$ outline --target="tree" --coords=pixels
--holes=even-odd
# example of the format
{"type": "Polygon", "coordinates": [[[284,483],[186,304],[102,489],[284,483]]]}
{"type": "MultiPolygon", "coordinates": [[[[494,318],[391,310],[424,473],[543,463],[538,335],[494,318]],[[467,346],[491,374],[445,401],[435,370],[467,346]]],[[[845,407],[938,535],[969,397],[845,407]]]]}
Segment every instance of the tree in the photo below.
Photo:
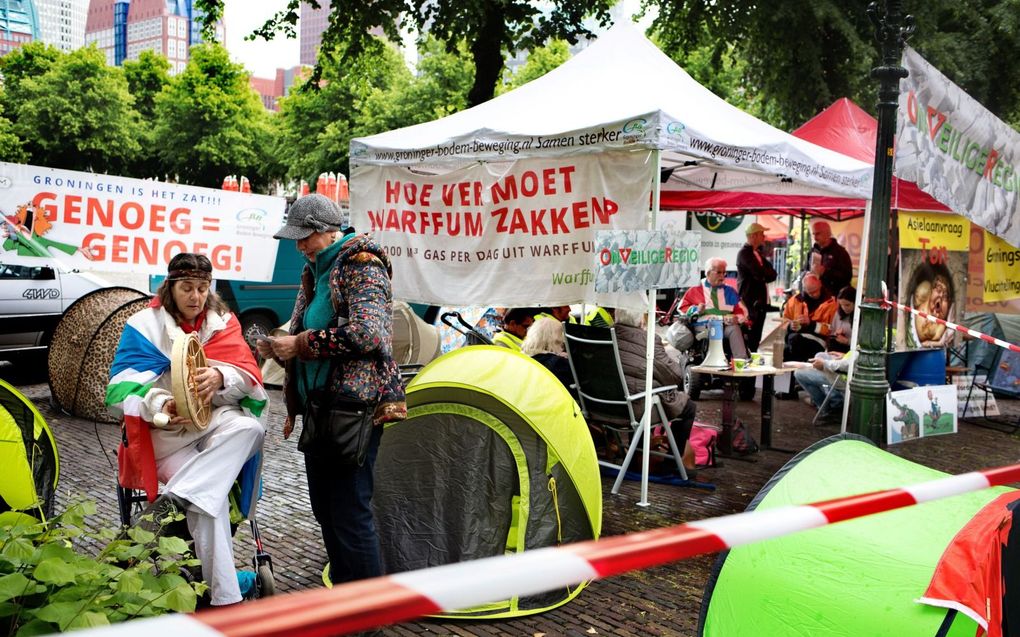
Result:
{"type": "Polygon", "coordinates": [[[387,93],[394,83],[407,80],[410,75],[400,54],[390,46],[382,46],[359,58],[354,58],[342,72],[338,60],[322,58],[323,75],[317,90],[308,90],[308,85],[314,81],[310,78],[299,88],[280,101],[278,133],[273,153],[285,168],[287,178],[303,179],[313,184],[321,172],[347,171],[349,156],[349,143],[354,134],[360,104],[375,91],[387,93]]]}
{"type": "Polygon", "coordinates": [[[40,77],[23,77],[18,84],[20,100],[13,127],[29,152],[31,161],[40,165],[75,170],[121,173],[140,151],[138,136],[139,120],[122,69],[107,67],[104,54],[92,45],[58,57],[40,77]]]}
{"type": "Polygon", "coordinates": [[[0,106],[0,161],[16,163],[23,163],[27,161],[28,156],[23,147],[23,143],[14,131],[13,123],[6,117],[2,116],[2,106],[0,106]]]}
{"type": "MultiPolygon", "coordinates": [[[[428,34],[447,44],[451,53],[461,41],[468,41],[475,68],[474,83],[468,97],[468,104],[474,106],[491,98],[504,68],[504,53],[512,55],[541,46],[554,37],[564,38],[571,43],[591,34],[581,21],[594,14],[603,26],[609,22],[609,9],[617,0],[550,0],[541,4],[524,0],[375,0],[368,2],[334,2],[327,29],[323,32],[320,53],[344,52],[339,62],[345,67],[368,50],[378,50],[379,42],[369,31],[380,28],[391,41],[399,42],[401,29],[414,27],[423,39],[428,34]]],[[[280,32],[293,38],[300,0],[288,0],[288,5],[254,33],[269,40],[280,32]]],[[[222,14],[223,0],[196,0],[196,6],[205,13],[203,22],[207,31],[222,14]]],[[[316,86],[322,71],[320,64],[313,73],[311,86],[316,86]]],[[[317,0],[307,0],[308,4],[319,7],[317,0]]]]}
{"type": "Polygon", "coordinates": [[[56,47],[40,42],[31,42],[21,47],[17,48],[0,58],[0,73],[2,73],[4,89],[0,101],[4,112],[12,121],[24,99],[20,86],[23,79],[40,77],[48,71],[63,54],[56,47]]]}
{"type": "MultiPolygon", "coordinates": [[[[695,0],[679,3],[668,0],[647,0],[646,4],[656,6],[659,14],[651,27],[666,52],[678,58],[685,50],[714,46],[713,63],[718,70],[725,64],[724,52],[746,64],[743,81],[767,100],[766,110],[771,124],[788,129],[799,125],[844,95],[873,111],[878,91],[869,71],[879,63],[873,27],[866,13],[869,0],[819,0],[808,3],[797,0],[695,0]]],[[[1020,53],[1020,28],[1016,0],[961,0],[951,3],[916,3],[910,7],[918,28],[909,43],[968,93],[1000,117],[1015,118],[1020,114],[1020,69],[1008,62],[1020,53]]]]}
{"type": "Polygon", "coordinates": [[[156,128],[156,146],[152,152],[158,152],[169,174],[182,182],[207,187],[219,187],[226,174],[243,174],[264,187],[274,172],[276,164],[268,151],[271,131],[269,119],[256,92],[249,85],[249,77],[242,65],[230,62],[227,51],[219,44],[204,44],[192,48],[190,61],[184,71],[172,79],[165,89],[155,96],[156,128]]]}
{"type": "MultiPolygon", "coordinates": [[[[169,70],[171,65],[166,58],[149,50],[141,51],[138,60],[125,60],[122,67],[127,81],[129,90],[135,100],[135,107],[140,116],[142,124],[139,128],[139,143],[142,148],[153,149],[157,147],[156,124],[156,98],[170,82],[169,70]]],[[[163,178],[166,172],[158,152],[140,152],[137,159],[128,169],[127,174],[139,178],[163,178]]]]}
{"type": "Polygon", "coordinates": [[[507,81],[497,89],[497,93],[503,93],[521,86],[544,75],[567,61],[571,56],[568,44],[565,40],[556,38],[550,41],[547,45],[530,50],[525,64],[509,77],[507,81]]]}
{"type": "Polygon", "coordinates": [[[373,134],[441,118],[464,109],[467,104],[467,95],[473,83],[473,67],[466,45],[462,43],[452,54],[444,44],[430,37],[424,45],[415,76],[404,67],[397,68],[387,87],[372,88],[364,98],[359,101],[356,111],[355,132],[357,136],[373,134]]]}

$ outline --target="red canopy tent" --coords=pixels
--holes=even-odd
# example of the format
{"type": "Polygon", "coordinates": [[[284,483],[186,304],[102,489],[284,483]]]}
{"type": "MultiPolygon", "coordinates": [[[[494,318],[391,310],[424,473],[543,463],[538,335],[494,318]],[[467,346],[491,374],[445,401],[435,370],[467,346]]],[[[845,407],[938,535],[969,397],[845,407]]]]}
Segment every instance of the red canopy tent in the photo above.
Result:
{"type": "MultiPolygon", "coordinates": [[[[661,194],[662,209],[687,210],[710,210],[721,214],[782,213],[804,216],[817,216],[841,220],[863,215],[866,200],[821,195],[817,196],[789,196],[781,194],[755,192],[751,189],[737,190],[691,189],[691,184],[670,179],[666,183],[661,194]]],[[[873,163],[877,136],[877,120],[847,98],[841,98],[792,133],[795,136],[823,147],[866,162],[873,163]]],[[[912,184],[893,177],[891,209],[913,211],[952,211],[912,184]]]]}

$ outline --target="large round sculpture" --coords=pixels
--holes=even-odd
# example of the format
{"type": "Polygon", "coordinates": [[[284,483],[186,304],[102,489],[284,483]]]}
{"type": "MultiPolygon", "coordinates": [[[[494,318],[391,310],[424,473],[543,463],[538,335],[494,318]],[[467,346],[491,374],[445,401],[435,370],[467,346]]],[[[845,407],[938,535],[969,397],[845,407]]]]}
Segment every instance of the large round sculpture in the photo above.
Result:
{"type": "Polygon", "coordinates": [[[128,287],[111,287],[97,290],[78,299],[64,313],[55,331],[49,348],[48,367],[51,395],[57,407],[72,415],[100,422],[116,423],[105,407],[105,395],[110,369],[124,326],[131,315],[145,308],[150,301],[150,295],[128,287]]]}
{"type": "MultiPolygon", "coordinates": [[[[1002,627],[1020,611],[1018,602],[1020,559],[1020,519],[1014,525],[1014,512],[1020,504],[1020,491],[998,486],[734,548],[720,555],[703,599],[698,636],[732,636],[736,635],[830,637],[975,636],[980,621],[990,626],[989,635],[1016,635],[1016,629],[1004,631],[1002,627]]],[[[873,446],[869,441],[851,434],[825,439],[796,456],[767,483],[748,507],[763,510],[900,487],[947,477],[944,473],[903,459],[873,446]]]]}

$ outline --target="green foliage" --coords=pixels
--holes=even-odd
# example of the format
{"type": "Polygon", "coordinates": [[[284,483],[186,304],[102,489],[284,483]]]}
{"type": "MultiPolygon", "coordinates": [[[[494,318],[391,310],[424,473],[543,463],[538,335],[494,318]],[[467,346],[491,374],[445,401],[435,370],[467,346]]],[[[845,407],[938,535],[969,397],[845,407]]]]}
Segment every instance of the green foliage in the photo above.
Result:
{"type": "MultiPolygon", "coordinates": [[[[56,58],[45,72],[38,76],[23,77],[17,84],[19,98],[14,115],[14,130],[23,141],[32,162],[50,167],[122,174],[140,151],[138,139],[139,119],[122,70],[106,66],[105,55],[91,45],[56,58]]],[[[47,59],[42,54],[35,61],[47,59]]]]}
{"type": "Polygon", "coordinates": [[[199,563],[190,557],[187,544],[179,538],[161,537],[138,528],[131,529],[127,539],[108,528],[95,532],[85,530],[85,518],[97,510],[91,501],[71,504],[65,512],[43,524],[25,516],[7,515],[0,519],[0,635],[36,635],[104,625],[171,612],[194,612],[197,599],[207,588],[203,583],[190,584],[179,574],[183,568],[192,568],[199,563]],[[86,555],[74,548],[84,537],[106,546],[97,556],[86,555]]]}
{"type": "MultiPolygon", "coordinates": [[[[3,116],[2,105],[0,108],[0,161],[16,163],[21,163],[27,161],[28,156],[23,147],[23,143],[14,131],[13,123],[7,118],[3,116]]],[[[0,97],[0,106],[3,103],[2,97],[0,97]]]]}
{"type": "MultiPolygon", "coordinates": [[[[866,14],[870,0],[819,0],[808,3],[797,0],[696,0],[680,3],[669,0],[645,0],[644,5],[657,7],[658,15],[652,27],[666,52],[681,60],[687,51],[704,48],[714,51],[710,61],[716,71],[725,68],[725,55],[739,61],[742,83],[761,97],[761,114],[772,124],[788,130],[798,126],[842,96],[848,97],[873,113],[878,88],[869,71],[880,63],[873,25],[866,14]]],[[[995,114],[1010,121],[1020,121],[1020,67],[1009,62],[1020,54],[1020,21],[1017,0],[960,0],[950,3],[914,3],[904,9],[915,17],[917,28],[909,41],[927,60],[995,114]]]]}
{"type": "Polygon", "coordinates": [[[231,62],[226,50],[218,44],[204,44],[191,48],[191,58],[184,72],[171,79],[165,89],[155,96],[156,136],[160,157],[168,173],[182,182],[207,187],[218,187],[227,173],[248,175],[254,187],[264,188],[278,168],[269,152],[271,129],[270,120],[257,94],[249,85],[248,75],[242,65],[231,62]]]}
{"type": "MultiPolygon", "coordinates": [[[[553,0],[541,3],[525,0],[375,0],[371,2],[333,3],[328,25],[322,35],[319,63],[313,73],[311,85],[316,86],[335,54],[339,54],[341,64],[345,67],[361,56],[378,54],[381,44],[372,34],[373,29],[381,29],[392,42],[400,42],[402,29],[414,29],[424,38],[426,33],[447,44],[449,52],[454,52],[460,42],[469,42],[475,68],[474,83],[468,97],[468,105],[476,105],[491,98],[502,74],[504,52],[513,55],[518,51],[538,48],[552,38],[563,38],[573,43],[592,34],[583,24],[583,19],[594,14],[602,25],[608,24],[610,9],[617,0],[553,0]]],[[[256,36],[271,40],[278,32],[293,38],[299,14],[300,0],[288,0],[287,6],[255,32],[256,36]]],[[[222,10],[223,0],[197,0],[198,5],[211,15],[222,10]]],[[[318,8],[319,2],[312,0],[308,3],[318,8]]]]}
{"type": "Polygon", "coordinates": [[[2,73],[4,90],[0,101],[7,116],[13,119],[25,99],[21,90],[21,83],[24,79],[40,77],[48,71],[63,54],[56,47],[40,42],[31,42],[10,52],[0,58],[0,73],[2,73]]]}
{"type": "Polygon", "coordinates": [[[417,75],[413,75],[402,65],[397,66],[384,86],[373,87],[357,104],[354,129],[357,136],[373,134],[445,117],[466,107],[467,95],[473,81],[473,69],[466,45],[461,45],[452,53],[439,41],[429,37],[422,50],[417,75]]]}
{"type": "Polygon", "coordinates": [[[508,92],[544,75],[567,61],[571,56],[568,43],[561,39],[553,39],[547,45],[530,50],[526,62],[502,84],[497,89],[497,94],[508,92]]]}
{"type": "MultiPolygon", "coordinates": [[[[334,171],[347,172],[350,140],[354,135],[359,105],[375,91],[388,92],[392,84],[402,81],[409,82],[410,76],[399,53],[390,46],[381,46],[377,51],[354,60],[352,65],[343,68],[336,60],[324,67],[322,83],[318,90],[307,90],[308,80],[305,85],[280,101],[279,128],[273,155],[285,166],[287,176],[293,179],[304,179],[312,184],[321,172],[334,171]]],[[[374,112],[369,115],[380,122],[387,120],[387,116],[374,112]]]]}
{"type": "Polygon", "coordinates": [[[135,100],[135,107],[141,117],[141,125],[138,132],[140,145],[142,150],[127,170],[126,175],[139,178],[153,178],[162,179],[166,173],[159,153],[154,151],[160,146],[156,126],[156,96],[160,94],[170,82],[169,70],[171,65],[166,58],[149,50],[141,51],[138,60],[125,60],[122,67],[129,89],[135,100]]]}

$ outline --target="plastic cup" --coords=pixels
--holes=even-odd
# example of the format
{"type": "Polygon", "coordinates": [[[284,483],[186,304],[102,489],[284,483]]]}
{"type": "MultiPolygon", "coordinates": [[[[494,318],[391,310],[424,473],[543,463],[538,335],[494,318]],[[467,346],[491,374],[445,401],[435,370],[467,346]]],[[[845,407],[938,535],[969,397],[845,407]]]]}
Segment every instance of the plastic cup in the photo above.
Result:
{"type": "Polygon", "coordinates": [[[764,363],[764,356],[759,353],[752,353],[750,362],[751,366],[762,366],[764,363]]]}
{"type": "Polygon", "coordinates": [[[748,366],[748,359],[734,358],[733,360],[734,370],[738,372],[744,371],[748,366]]]}

